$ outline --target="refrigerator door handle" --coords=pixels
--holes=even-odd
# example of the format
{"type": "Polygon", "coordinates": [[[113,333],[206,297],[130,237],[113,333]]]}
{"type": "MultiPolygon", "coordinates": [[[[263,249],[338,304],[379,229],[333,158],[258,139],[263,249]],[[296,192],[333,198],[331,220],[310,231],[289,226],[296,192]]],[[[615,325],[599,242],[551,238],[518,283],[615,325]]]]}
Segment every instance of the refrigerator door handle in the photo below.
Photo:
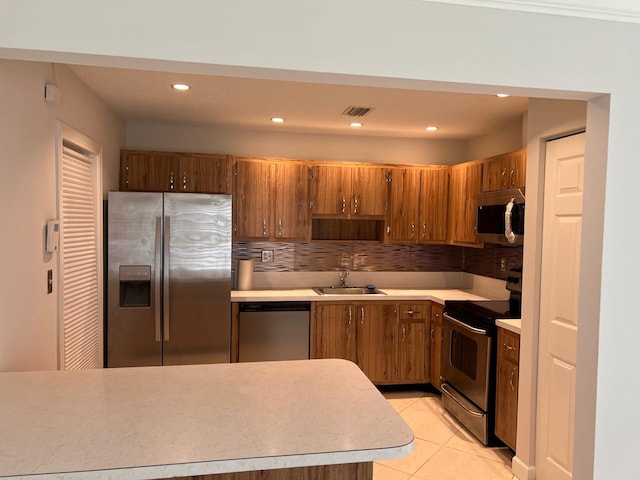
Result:
{"type": "Polygon", "coordinates": [[[156,217],[155,240],[155,246],[154,285],[154,303],[155,331],[155,342],[161,342],[161,271],[162,267],[161,258],[162,254],[161,249],[162,232],[161,227],[162,221],[162,217],[156,217]]]}
{"type": "Polygon", "coordinates": [[[164,216],[164,251],[163,280],[163,329],[164,341],[169,341],[170,337],[170,315],[169,310],[170,305],[169,298],[169,268],[170,258],[169,254],[170,248],[170,216],[164,216]]]}

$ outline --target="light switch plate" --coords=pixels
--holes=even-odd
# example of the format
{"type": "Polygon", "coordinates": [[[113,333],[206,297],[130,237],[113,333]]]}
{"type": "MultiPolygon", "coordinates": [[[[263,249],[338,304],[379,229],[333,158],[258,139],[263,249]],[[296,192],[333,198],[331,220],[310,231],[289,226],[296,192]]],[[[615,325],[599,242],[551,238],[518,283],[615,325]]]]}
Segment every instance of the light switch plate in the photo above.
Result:
{"type": "Polygon", "coordinates": [[[274,251],[272,250],[262,250],[261,254],[262,262],[264,263],[273,262],[274,258],[274,251]]]}

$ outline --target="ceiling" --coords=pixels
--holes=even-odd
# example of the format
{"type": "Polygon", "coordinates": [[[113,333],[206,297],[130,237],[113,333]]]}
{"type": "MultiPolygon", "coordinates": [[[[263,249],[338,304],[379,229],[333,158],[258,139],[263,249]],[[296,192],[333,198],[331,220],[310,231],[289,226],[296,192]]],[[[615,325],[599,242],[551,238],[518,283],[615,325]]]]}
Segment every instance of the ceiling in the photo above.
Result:
{"type": "Polygon", "coordinates": [[[109,105],[126,120],[181,124],[221,125],[254,130],[268,130],[289,132],[436,139],[471,139],[496,130],[508,123],[520,121],[528,106],[528,99],[524,97],[499,98],[494,95],[485,95],[340,85],[174,73],[77,65],[68,66],[109,105]],[[362,118],[353,118],[342,114],[349,106],[370,107],[371,111],[362,118]],[[188,83],[192,88],[185,92],[179,92],[170,87],[174,83],[188,83]],[[269,120],[275,116],[285,118],[285,123],[276,125],[269,120]],[[356,119],[365,125],[356,129],[348,125],[356,119]],[[427,125],[437,125],[439,130],[431,133],[424,130],[427,125]]]}

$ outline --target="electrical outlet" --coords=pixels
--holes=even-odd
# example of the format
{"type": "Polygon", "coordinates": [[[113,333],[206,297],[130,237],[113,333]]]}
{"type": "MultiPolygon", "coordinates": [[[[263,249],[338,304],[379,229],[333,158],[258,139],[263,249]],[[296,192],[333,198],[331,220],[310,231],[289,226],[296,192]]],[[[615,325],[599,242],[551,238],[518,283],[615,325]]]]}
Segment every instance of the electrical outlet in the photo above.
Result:
{"type": "Polygon", "coordinates": [[[500,260],[500,271],[502,272],[506,272],[506,257],[501,257],[500,260]]]}
{"type": "Polygon", "coordinates": [[[274,260],[274,251],[272,250],[262,250],[261,253],[262,262],[264,263],[273,262],[274,260]]]}

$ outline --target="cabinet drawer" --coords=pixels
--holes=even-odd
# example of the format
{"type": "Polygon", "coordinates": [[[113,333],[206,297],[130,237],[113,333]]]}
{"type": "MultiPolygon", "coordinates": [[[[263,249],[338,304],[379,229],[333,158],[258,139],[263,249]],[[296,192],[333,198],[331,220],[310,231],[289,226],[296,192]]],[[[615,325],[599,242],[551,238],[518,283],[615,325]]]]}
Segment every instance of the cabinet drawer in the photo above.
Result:
{"type": "Polygon", "coordinates": [[[427,316],[427,310],[428,310],[426,302],[424,303],[399,304],[399,316],[400,320],[408,320],[419,319],[426,320],[427,316]]]}
{"type": "Polygon", "coordinates": [[[520,336],[502,328],[498,328],[498,355],[503,358],[516,364],[519,362],[519,358],[520,336]]]}

